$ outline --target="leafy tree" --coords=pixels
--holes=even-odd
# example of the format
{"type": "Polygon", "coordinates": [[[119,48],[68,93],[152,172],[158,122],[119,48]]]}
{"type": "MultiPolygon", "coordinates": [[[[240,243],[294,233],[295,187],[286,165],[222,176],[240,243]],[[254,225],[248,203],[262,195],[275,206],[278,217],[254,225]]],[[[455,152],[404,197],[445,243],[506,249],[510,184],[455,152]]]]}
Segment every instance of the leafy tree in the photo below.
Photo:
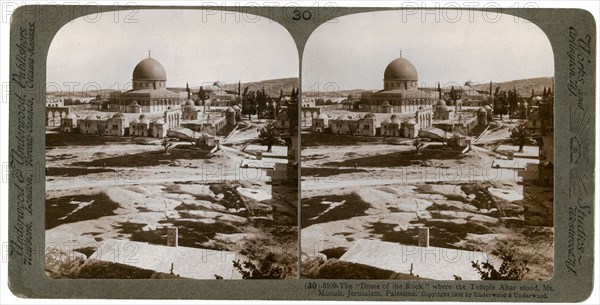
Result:
{"type": "Polygon", "coordinates": [[[257,109],[256,111],[259,119],[262,117],[267,110],[267,99],[264,88],[263,86],[262,91],[257,91],[256,94],[256,99],[257,109]]]}
{"type": "Polygon", "coordinates": [[[509,90],[507,94],[508,94],[507,98],[508,108],[507,106],[508,110],[507,113],[511,119],[514,118],[515,112],[517,110],[518,106],[517,104],[516,106],[517,100],[516,96],[514,92],[515,91],[509,90]]]}
{"type": "Polygon", "coordinates": [[[262,145],[267,145],[267,152],[271,152],[273,145],[282,143],[283,141],[281,137],[280,133],[276,126],[274,120],[265,125],[261,130],[260,128],[259,137],[262,145]]]}
{"type": "Polygon", "coordinates": [[[205,101],[206,97],[206,93],[201,85],[198,92],[198,98],[203,102],[205,101]]]}
{"type": "Polygon", "coordinates": [[[518,112],[518,103],[519,97],[515,86],[514,88],[511,94],[510,93],[509,106],[510,110],[509,115],[511,115],[511,119],[515,113],[518,112]]]}
{"type": "Polygon", "coordinates": [[[450,98],[452,101],[456,101],[457,99],[457,93],[454,87],[455,86],[451,86],[450,95],[449,93],[450,97],[450,98]]]}
{"type": "Polygon", "coordinates": [[[502,116],[509,113],[508,112],[509,104],[508,100],[507,93],[506,91],[500,91],[500,87],[497,87],[495,92],[494,95],[494,104],[493,113],[496,115],[500,115],[500,119],[502,120],[502,116]]]}
{"type": "Polygon", "coordinates": [[[270,253],[265,258],[258,266],[252,262],[248,260],[243,262],[239,260],[233,261],[233,265],[242,275],[242,279],[283,279],[284,275],[282,267],[276,265],[277,262],[275,258],[274,254],[270,253]]]}
{"type": "Polygon", "coordinates": [[[501,108],[502,106],[500,100],[500,87],[496,87],[495,92],[494,91],[492,102],[493,100],[493,114],[495,115],[499,115],[501,112],[501,108]]]}
{"type": "Polygon", "coordinates": [[[511,134],[510,133],[510,138],[513,140],[514,144],[519,146],[519,152],[523,152],[523,147],[528,144],[532,144],[535,143],[530,132],[527,128],[526,123],[522,122],[510,130],[511,134]]]}
{"type": "Polygon", "coordinates": [[[359,127],[359,125],[357,124],[349,124],[349,131],[351,135],[356,135],[358,131],[359,127]]]}
{"type": "Polygon", "coordinates": [[[103,135],[105,134],[105,130],[106,130],[105,124],[99,124],[98,127],[98,133],[96,134],[103,135]]]}
{"type": "Polygon", "coordinates": [[[298,101],[299,90],[298,88],[294,88],[292,89],[291,98],[291,102],[293,103],[298,101]]]}
{"type": "Polygon", "coordinates": [[[248,120],[250,120],[252,115],[256,114],[257,110],[256,100],[256,96],[254,91],[249,91],[247,86],[246,88],[245,86],[244,92],[242,98],[242,114],[247,115],[248,115],[248,120]]]}
{"type": "Polygon", "coordinates": [[[510,105],[508,97],[508,92],[504,91],[502,91],[501,98],[502,108],[503,110],[501,114],[501,118],[502,120],[502,115],[509,115],[510,105]]]}
{"type": "Polygon", "coordinates": [[[545,86],[544,85],[543,94],[542,92],[542,96],[544,99],[547,95],[547,90],[545,86]]]}
{"type": "Polygon", "coordinates": [[[476,262],[471,262],[472,267],[479,273],[482,280],[522,280],[524,276],[530,272],[530,268],[527,267],[527,261],[520,262],[516,262],[516,261],[511,254],[508,254],[503,257],[503,261],[498,269],[488,260],[484,262],[474,261],[476,262]]]}
{"type": "Polygon", "coordinates": [[[169,151],[173,144],[170,140],[169,138],[164,138],[162,142],[162,146],[164,147],[164,154],[169,154],[169,151]]]}
{"type": "Polygon", "coordinates": [[[415,138],[413,142],[413,146],[414,146],[416,150],[416,154],[418,155],[422,154],[420,152],[420,150],[425,144],[418,138],[419,137],[415,138]]]}

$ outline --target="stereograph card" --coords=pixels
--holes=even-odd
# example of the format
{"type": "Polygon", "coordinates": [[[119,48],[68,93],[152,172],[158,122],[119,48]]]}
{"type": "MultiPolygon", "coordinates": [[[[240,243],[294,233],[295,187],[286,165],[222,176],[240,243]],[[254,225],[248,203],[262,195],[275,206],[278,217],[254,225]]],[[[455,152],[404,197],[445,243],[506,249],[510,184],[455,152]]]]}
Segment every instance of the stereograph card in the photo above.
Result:
{"type": "Polygon", "coordinates": [[[10,28],[9,233],[9,280],[11,292],[22,298],[54,298],[230,299],[497,302],[575,302],[587,299],[593,287],[596,54],[596,22],[589,12],[579,9],[439,7],[341,7],[331,4],[318,6],[233,6],[23,5],[13,12],[10,28]]]}

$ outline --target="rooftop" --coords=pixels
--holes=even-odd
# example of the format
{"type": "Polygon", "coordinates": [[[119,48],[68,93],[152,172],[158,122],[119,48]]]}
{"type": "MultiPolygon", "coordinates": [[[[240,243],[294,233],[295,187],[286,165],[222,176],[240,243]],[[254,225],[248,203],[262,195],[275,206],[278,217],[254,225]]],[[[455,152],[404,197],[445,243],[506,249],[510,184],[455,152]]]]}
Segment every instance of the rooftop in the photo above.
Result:
{"type": "Polygon", "coordinates": [[[184,247],[171,247],[164,245],[156,245],[140,242],[124,240],[107,239],[90,258],[97,259],[103,261],[123,264],[164,273],[170,273],[173,267],[173,273],[185,278],[202,279],[215,279],[215,274],[221,276],[225,279],[241,279],[241,275],[233,268],[233,261],[237,259],[243,259],[240,255],[234,252],[207,249],[184,247]],[[135,252],[131,251],[135,248],[135,252]]]}
{"type": "Polygon", "coordinates": [[[471,266],[471,261],[485,261],[489,259],[494,265],[499,265],[498,259],[490,255],[480,252],[434,247],[423,247],[407,245],[396,243],[373,240],[360,239],[354,243],[340,259],[342,261],[357,263],[406,274],[410,274],[412,269],[413,274],[423,278],[439,280],[455,280],[454,275],[460,276],[464,280],[480,280],[480,275],[471,266]]]}

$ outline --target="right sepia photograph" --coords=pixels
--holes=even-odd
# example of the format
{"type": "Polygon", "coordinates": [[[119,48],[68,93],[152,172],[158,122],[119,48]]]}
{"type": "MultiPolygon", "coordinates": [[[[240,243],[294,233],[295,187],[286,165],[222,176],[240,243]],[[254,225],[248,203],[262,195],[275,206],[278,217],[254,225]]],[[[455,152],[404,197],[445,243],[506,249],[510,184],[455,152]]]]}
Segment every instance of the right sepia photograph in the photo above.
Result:
{"type": "Polygon", "coordinates": [[[301,106],[301,278],[326,279],[472,280],[550,280],[554,271],[554,158],[553,153],[554,57],[551,44],[543,31],[532,22],[507,14],[466,10],[424,10],[420,11],[381,11],[344,16],[323,24],[312,33],[303,51],[301,106]]]}

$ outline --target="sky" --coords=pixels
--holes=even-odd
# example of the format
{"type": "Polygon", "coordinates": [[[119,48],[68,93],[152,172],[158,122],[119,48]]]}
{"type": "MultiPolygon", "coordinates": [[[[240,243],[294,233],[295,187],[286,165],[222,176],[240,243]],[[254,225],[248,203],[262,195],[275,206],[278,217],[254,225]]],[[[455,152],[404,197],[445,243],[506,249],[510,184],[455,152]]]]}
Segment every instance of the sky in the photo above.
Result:
{"type": "Polygon", "coordinates": [[[167,87],[184,87],[187,81],[192,86],[211,84],[217,80],[226,83],[248,82],[287,77],[298,77],[299,71],[298,51],[292,38],[282,26],[263,17],[244,14],[211,15],[199,10],[138,10],[133,15],[131,11],[121,11],[117,17],[111,12],[79,18],[61,28],[52,41],[47,58],[47,81],[58,85],[62,88],[70,86],[67,82],[78,82],[74,87],[90,87],[98,85],[103,89],[122,89],[131,82],[133,70],[137,63],[147,57],[149,49],[153,58],[161,62],[167,73],[167,87]]]}
{"type": "Polygon", "coordinates": [[[304,50],[302,66],[302,83],[304,90],[316,90],[383,89],[383,73],[388,63],[398,57],[401,49],[402,56],[414,64],[418,72],[420,86],[436,86],[437,82],[443,84],[463,84],[468,80],[479,83],[497,82],[528,78],[554,76],[553,52],[549,41],[543,31],[534,24],[510,15],[483,15],[483,12],[452,11],[410,15],[397,11],[359,13],[338,18],[336,22],[329,22],[322,25],[311,34],[304,50]]]}

